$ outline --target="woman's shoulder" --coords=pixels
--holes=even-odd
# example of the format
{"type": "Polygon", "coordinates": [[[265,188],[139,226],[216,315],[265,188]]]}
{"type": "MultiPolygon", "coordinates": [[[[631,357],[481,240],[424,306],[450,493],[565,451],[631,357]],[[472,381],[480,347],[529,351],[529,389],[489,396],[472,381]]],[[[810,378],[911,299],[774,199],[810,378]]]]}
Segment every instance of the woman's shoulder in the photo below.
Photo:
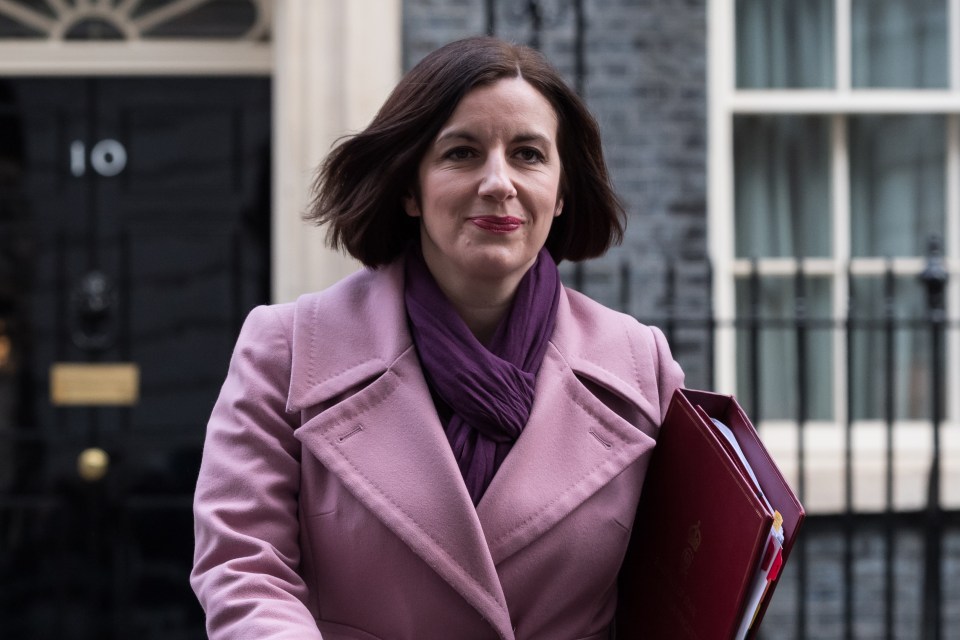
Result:
{"type": "Polygon", "coordinates": [[[380,268],[363,268],[347,276],[338,282],[323,290],[302,295],[296,300],[295,309],[297,317],[304,315],[316,316],[315,320],[339,318],[346,320],[360,316],[383,313],[387,307],[395,307],[402,302],[403,267],[401,262],[395,262],[380,268]]]}
{"type": "Polygon", "coordinates": [[[576,291],[565,289],[564,302],[558,312],[557,329],[554,334],[554,344],[564,356],[575,372],[618,392],[628,398],[648,397],[652,405],[661,404],[683,380],[683,373],[673,357],[665,336],[659,328],[641,323],[632,316],[609,308],[576,291]]]}
{"type": "Polygon", "coordinates": [[[657,343],[665,340],[662,331],[655,326],[643,324],[631,315],[610,308],[573,289],[565,288],[567,307],[565,315],[566,325],[565,329],[570,338],[576,338],[578,342],[588,343],[580,348],[585,352],[591,348],[606,345],[611,347],[626,346],[622,343],[657,343]]]}
{"type": "Polygon", "coordinates": [[[270,339],[286,341],[292,348],[306,336],[320,336],[352,328],[358,330],[386,312],[391,300],[402,299],[402,292],[391,293],[395,287],[390,283],[394,278],[390,267],[378,270],[364,269],[356,272],[323,290],[300,295],[295,301],[260,305],[250,310],[241,330],[239,344],[264,341],[270,339]]]}
{"type": "Polygon", "coordinates": [[[265,304],[256,306],[250,309],[242,326],[238,340],[238,345],[261,342],[279,338],[286,342],[292,330],[295,303],[282,303],[278,304],[265,304]]]}

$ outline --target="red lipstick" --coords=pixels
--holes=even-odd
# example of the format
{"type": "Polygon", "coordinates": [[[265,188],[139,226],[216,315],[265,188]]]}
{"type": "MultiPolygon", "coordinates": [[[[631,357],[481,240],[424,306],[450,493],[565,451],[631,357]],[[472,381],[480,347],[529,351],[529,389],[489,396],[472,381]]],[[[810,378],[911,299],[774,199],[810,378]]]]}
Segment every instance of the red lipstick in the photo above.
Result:
{"type": "Polygon", "coordinates": [[[469,218],[471,222],[482,229],[494,233],[508,233],[518,230],[523,223],[523,220],[510,216],[480,216],[469,218]]]}

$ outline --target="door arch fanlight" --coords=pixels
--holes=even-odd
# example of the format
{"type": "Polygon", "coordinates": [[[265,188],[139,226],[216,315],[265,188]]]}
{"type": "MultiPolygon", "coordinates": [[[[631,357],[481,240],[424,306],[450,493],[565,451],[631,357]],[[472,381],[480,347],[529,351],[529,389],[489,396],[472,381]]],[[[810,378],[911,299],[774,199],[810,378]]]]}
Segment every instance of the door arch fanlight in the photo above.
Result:
{"type": "Polygon", "coordinates": [[[215,0],[0,0],[0,16],[40,38],[52,40],[83,39],[120,39],[133,40],[194,37],[261,41],[269,38],[272,0],[237,0],[227,3],[215,0]],[[178,30],[177,25],[192,20],[196,23],[211,24],[219,18],[217,12],[226,12],[221,22],[231,24],[230,28],[214,34],[193,35],[190,29],[178,30]]]}

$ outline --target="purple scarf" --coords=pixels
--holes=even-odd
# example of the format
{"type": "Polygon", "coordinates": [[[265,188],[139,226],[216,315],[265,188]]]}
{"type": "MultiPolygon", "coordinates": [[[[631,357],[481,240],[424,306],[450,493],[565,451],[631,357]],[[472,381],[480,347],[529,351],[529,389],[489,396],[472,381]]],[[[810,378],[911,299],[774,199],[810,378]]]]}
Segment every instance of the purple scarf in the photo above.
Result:
{"type": "Polygon", "coordinates": [[[488,348],[478,341],[438,286],[423,259],[418,245],[407,252],[405,292],[406,307],[414,343],[442,420],[446,418],[444,428],[473,502],[477,504],[529,418],[533,403],[535,379],[554,328],[560,290],[558,269],[547,251],[542,249],[535,263],[522,278],[510,309],[498,326],[488,348]]]}

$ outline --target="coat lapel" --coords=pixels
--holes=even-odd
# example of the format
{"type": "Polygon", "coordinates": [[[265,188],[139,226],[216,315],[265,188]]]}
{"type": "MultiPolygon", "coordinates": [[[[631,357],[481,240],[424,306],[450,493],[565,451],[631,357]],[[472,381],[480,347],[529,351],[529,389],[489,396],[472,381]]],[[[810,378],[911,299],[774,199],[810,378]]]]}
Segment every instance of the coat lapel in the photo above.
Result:
{"type": "MultiPolygon", "coordinates": [[[[398,270],[392,266],[386,273],[366,274],[375,280],[361,299],[329,300],[312,306],[327,314],[326,318],[308,310],[312,307],[302,301],[304,311],[294,324],[301,329],[300,342],[315,348],[313,336],[334,333],[330,348],[294,364],[294,376],[301,379],[291,382],[291,409],[304,410],[308,418],[295,433],[305,448],[325,465],[358,501],[387,526],[485,618],[502,638],[513,638],[505,598],[476,513],[440,423],[406,327],[398,270]],[[325,400],[335,403],[310,418],[310,406],[325,400]],[[374,328],[363,322],[375,318],[387,318],[374,328]],[[339,401],[330,401],[342,393],[347,396],[339,401]],[[379,280],[394,281],[385,288],[379,280]]],[[[294,353],[303,353],[295,344],[294,353]]]]}
{"type": "Polygon", "coordinates": [[[605,406],[582,385],[557,348],[551,345],[544,358],[537,380],[534,405],[527,425],[490,485],[476,509],[494,562],[499,563],[534,541],[654,446],[653,440],[605,406]]]}

